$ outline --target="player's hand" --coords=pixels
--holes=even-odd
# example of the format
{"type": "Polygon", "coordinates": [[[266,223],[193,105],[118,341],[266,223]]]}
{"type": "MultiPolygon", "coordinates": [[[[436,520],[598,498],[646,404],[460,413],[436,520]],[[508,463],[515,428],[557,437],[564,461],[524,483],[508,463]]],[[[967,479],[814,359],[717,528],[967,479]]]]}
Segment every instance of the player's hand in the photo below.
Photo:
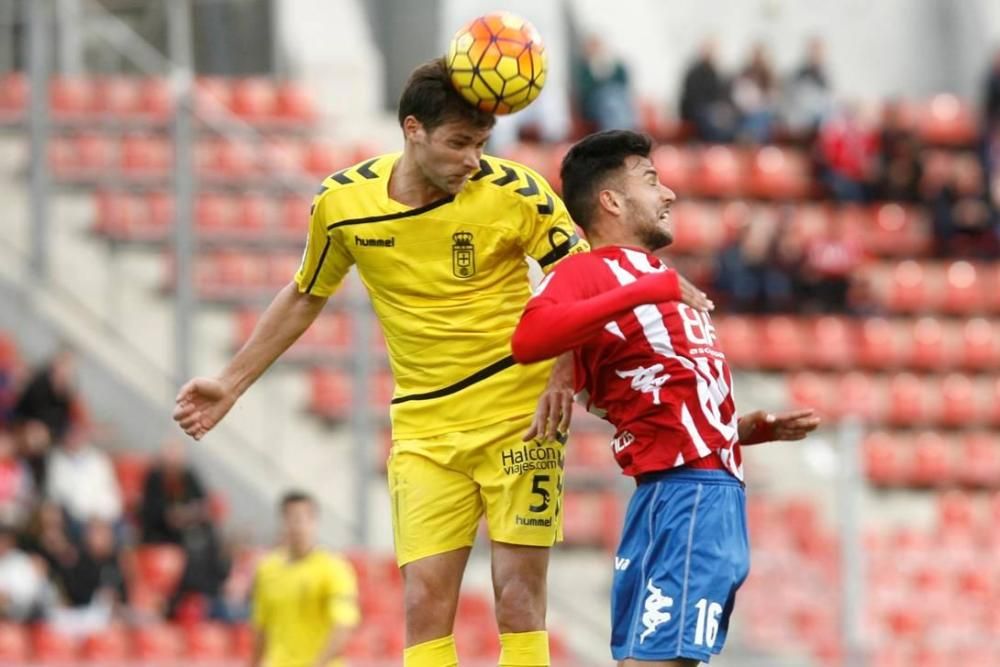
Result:
{"type": "Polygon", "coordinates": [[[557,359],[545,391],[541,396],[531,425],[523,437],[523,441],[527,442],[537,438],[554,441],[560,434],[567,434],[571,421],[574,395],[573,388],[573,375],[574,371],[572,353],[565,353],[557,359]]]}
{"type": "Polygon", "coordinates": [[[715,308],[714,303],[710,300],[706,294],[683,276],[678,273],[678,278],[681,291],[682,302],[695,309],[710,312],[715,308]]]}
{"type": "Polygon", "coordinates": [[[176,407],[173,413],[173,418],[186,434],[199,441],[204,435],[220,422],[236,402],[237,395],[218,379],[201,377],[193,379],[182,387],[175,400],[176,407]]]}
{"type": "Polygon", "coordinates": [[[764,411],[756,411],[743,416],[739,419],[740,444],[749,445],[777,441],[790,441],[801,440],[818,427],[821,421],[813,409],[800,410],[777,414],[768,413],[764,411]]]}

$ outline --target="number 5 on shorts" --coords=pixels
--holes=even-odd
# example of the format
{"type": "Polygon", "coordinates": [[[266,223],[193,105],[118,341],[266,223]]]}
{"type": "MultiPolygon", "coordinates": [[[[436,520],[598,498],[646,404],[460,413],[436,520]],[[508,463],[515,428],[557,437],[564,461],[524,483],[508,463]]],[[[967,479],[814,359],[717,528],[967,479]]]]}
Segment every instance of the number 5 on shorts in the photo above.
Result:
{"type": "Polygon", "coordinates": [[[540,504],[529,506],[529,511],[536,513],[544,512],[548,509],[550,502],[550,494],[548,490],[541,485],[551,480],[549,475],[536,474],[533,478],[531,494],[540,496],[540,504]]]}

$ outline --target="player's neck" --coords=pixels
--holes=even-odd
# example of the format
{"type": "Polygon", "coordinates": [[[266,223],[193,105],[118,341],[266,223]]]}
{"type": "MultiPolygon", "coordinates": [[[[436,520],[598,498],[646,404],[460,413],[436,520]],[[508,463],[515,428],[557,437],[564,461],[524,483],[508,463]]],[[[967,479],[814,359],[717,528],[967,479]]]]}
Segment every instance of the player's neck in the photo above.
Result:
{"type": "Polygon", "coordinates": [[[393,166],[388,185],[388,194],[391,199],[401,204],[416,208],[432,203],[445,197],[447,193],[439,189],[426,179],[416,163],[404,152],[393,166]]]}
{"type": "Polygon", "coordinates": [[[315,547],[314,545],[309,545],[298,548],[290,545],[286,549],[289,560],[294,561],[299,561],[309,556],[314,551],[315,547]]]}
{"type": "Polygon", "coordinates": [[[609,246],[634,248],[651,252],[640,240],[633,235],[627,233],[617,226],[606,229],[598,226],[587,233],[587,240],[593,250],[609,246]]]}

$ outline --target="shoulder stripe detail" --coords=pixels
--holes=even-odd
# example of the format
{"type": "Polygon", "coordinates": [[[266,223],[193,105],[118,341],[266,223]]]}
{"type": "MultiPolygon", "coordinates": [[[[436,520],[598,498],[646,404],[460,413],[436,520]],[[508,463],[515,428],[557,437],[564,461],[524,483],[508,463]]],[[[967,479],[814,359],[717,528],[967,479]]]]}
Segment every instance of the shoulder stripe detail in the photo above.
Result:
{"type": "Polygon", "coordinates": [[[539,194],[539,189],[535,180],[529,175],[525,174],[527,185],[514,191],[518,194],[524,196],[533,196],[539,194]]]}
{"type": "Polygon", "coordinates": [[[354,182],[346,174],[346,169],[341,171],[337,172],[330,176],[331,179],[342,185],[350,184],[354,182]]]}
{"type": "Polygon", "coordinates": [[[480,159],[479,166],[480,164],[480,170],[469,179],[472,181],[477,181],[494,173],[494,169],[490,163],[484,159],[480,159]]]}
{"type": "Polygon", "coordinates": [[[311,293],[312,290],[317,280],[330,247],[331,241],[329,235],[322,251],[313,275],[306,289],[306,293],[311,293]]]}
{"type": "Polygon", "coordinates": [[[566,231],[559,228],[553,228],[549,233],[549,240],[553,247],[551,251],[538,260],[539,264],[543,268],[552,264],[567,256],[572,248],[579,243],[581,239],[575,232],[567,236],[565,240],[561,243],[555,243],[556,237],[560,234],[567,235],[566,231]]]}
{"type": "Polygon", "coordinates": [[[546,197],[546,204],[537,204],[536,207],[540,215],[549,215],[553,213],[554,209],[554,202],[552,197],[550,193],[545,193],[546,197]]]}
{"type": "Polygon", "coordinates": [[[504,186],[514,182],[519,179],[518,173],[513,169],[505,165],[501,165],[501,168],[505,175],[492,181],[492,183],[500,186],[504,186]]]}
{"type": "Polygon", "coordinates": [[[398,219],[419,215],[449,203],[455,199],[455,195],[450,195],[420,207],[406,211],[389,214],[359,218],[348,219],[332,223],[327,226],[327,231],[344,226],[372,223],[398,219]]]}
{"type": "Polygon", "coordinates": [[[378,178],[378,175],[369,168],[380,158],[374,158],[358,166],[356,172],[363,177],[369,180],[378,178]]]}
{"type": "Polygon", "coordinates": [[[418,400],[429,400],[439,398],[456,393],[515,365],[513,357],[509,355],[496,362],[446,387],[425,393],[402,396],[392,399],[391,404],[398,404],[418,400]]]}

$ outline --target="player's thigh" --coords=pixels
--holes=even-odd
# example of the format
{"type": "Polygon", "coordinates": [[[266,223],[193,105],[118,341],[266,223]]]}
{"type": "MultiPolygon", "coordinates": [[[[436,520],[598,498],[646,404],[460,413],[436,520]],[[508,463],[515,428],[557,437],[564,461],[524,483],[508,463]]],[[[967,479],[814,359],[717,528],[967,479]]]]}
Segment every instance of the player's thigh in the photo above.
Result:
{"type": "Polygon", "coordinates": [[[426,557],[472,546],[482,514],[482,505],[478,485],[467,472],[449,467],[450,460],[445,456],[434,458],[437,452],[434,448],[416,449],[413,441],[399,441],[394,444],[387,467],[397,561],[401,566],[426,557]]]}
{"type": "Polygon", "coordinates": [[[745,507],[742,487],[723,473],[699,471],[688,474],[694,481],[676,479],[638,487],[630,505],[615,562],[612,608],[613,612],[612,652],[616,660],[660,661],[685,660],[706,661],[723,648],[737,591],[749,569],[749,552],[746,538],[745,507]],[[733,482],[717,483],[721,479],[733,482]]]}
{"type": "Polygon", "coordinates": [[[564,445],[561,441],[537,440],[525,442],[521,439],[531,423],[531,417],[527,416],[490,427],[485,435],[488,441],[477,453],[474,470],[475,479],[479,483],[491,541],[507,544],[550,547],[561,538],[564,454],[564,445]]]}

